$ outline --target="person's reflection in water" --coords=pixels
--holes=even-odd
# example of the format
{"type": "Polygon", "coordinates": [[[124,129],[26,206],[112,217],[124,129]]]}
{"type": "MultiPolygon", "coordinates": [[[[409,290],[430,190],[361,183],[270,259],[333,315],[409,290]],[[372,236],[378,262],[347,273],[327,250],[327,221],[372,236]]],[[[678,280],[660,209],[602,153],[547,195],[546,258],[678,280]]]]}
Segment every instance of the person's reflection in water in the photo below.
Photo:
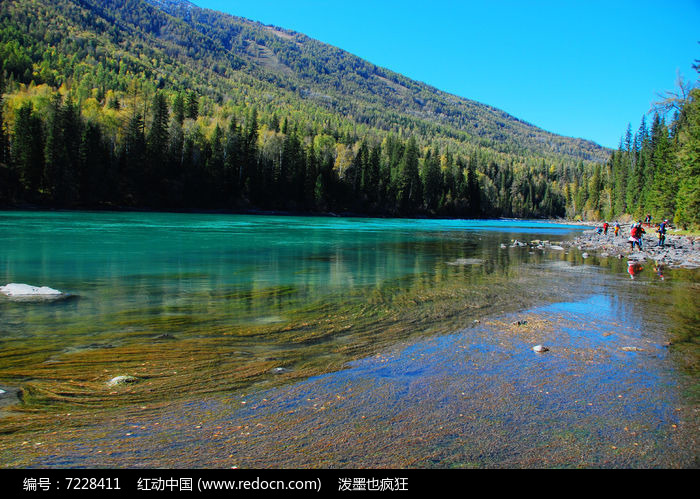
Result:
{"type": "Polygon", "coordinates": [[[658,276],[661,280],[664,280],[663,270],[663,266],[662,264],[658,264],[655,268],[655,271],[658,276]]]}
{"type": "Polygon", "coordinates": [[[630,278],[634,280],[636,275],[640,273],[643,269],[642,265],[635,261],[630,260],[629,262],[628,260],[628,273],[630,274],[630,278]]]}

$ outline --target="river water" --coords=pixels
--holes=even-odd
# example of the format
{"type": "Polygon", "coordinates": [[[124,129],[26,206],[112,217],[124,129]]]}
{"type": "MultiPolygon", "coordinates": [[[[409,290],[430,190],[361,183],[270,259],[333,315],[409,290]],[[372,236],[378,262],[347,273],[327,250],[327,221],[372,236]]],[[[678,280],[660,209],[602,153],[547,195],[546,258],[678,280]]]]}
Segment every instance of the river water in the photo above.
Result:
{"type": "Polygon", "coordinates": [[[192,214],[60,212],[0,212],[0,285],[14,282],[54,288],[67,294],[60,300],[0,299],[0,461],[4,467],[50,466],[167,467],[696,467],[698,462],[698,334],[700,274],[696,271],[645,268],[631,280],[624,260],[584,258],[576,251],[513,246],[512,240],[556,242],[576,236],[582,228],[531,221],[412,220],[192,214]],[[134,382],[112,387],[110,379],[129,375],[134,382]],[[531,351],[539,343],[550,348],[545,354],[531,351]]]}

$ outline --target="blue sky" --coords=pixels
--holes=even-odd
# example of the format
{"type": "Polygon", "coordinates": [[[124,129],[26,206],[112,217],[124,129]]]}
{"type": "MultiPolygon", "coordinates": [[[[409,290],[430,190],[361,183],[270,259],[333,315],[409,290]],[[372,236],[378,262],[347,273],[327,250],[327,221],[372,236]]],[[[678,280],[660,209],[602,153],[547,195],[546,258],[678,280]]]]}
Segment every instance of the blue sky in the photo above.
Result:
{"type": "Polygon", "coordinates": [[[199,6],[294,30],[343,49],[376,64],[451,93],[491,105],[542,128],[563,135],[590,139],[604,146],[616,148],[629,122],[635,131],[659,92],[674,89],[678,70],[687,79],[697,80],[698,75],[691,67],[695,59],[700,59],[700,0],[644,1],[504,0],[500,1],[434,0],[354,0],[350,2],[314,0],[192,0],[199,6]]]}

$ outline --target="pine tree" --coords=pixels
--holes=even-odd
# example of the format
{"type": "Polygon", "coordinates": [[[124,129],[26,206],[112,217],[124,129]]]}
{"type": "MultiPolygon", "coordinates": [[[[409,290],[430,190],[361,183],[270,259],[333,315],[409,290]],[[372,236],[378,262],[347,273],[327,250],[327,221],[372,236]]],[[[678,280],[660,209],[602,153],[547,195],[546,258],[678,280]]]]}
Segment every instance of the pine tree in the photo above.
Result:
{"type": "Polygon", "coordinates": [[[437,208],[441,192],[441,179],[439,157],[437,151],[434,151],[427,155],[424,161],[424,173],[423,177],[424,183],[423,191],[424,199],[424,203],[427,209],[434,212],[437,208]]]}
{"type": "Polygon", "coordinates": [[[409,140],[399,166],[399,173],[397,185],[397,200],[399,208],[402,213],[411,213],[418,207],[422,199],[421,184],[419,174],[419,153],[415,138],[412,135],[409,140]]]}
{"type": "Polygon", "coordinates": [[[141,204],[141,199],[146,198],[145,188],[144,169],[146,158],[146,142],[144,134],[144,126],[143,119],[140,113],[134,112],[129,119],[124,134],[124,139],[121,150],[120,157],[120,181],[121,199],[128,204],[141,204]]]}
{"type": "Polygon", "coordinates": [[[181,92],[177,92],[175,96],[173,103],[173,116],[176,122],[182,125],[184,121],[186,115],[185,98],[181,92]]]}
{"type": "Polygon", "coordinates": [[[468,165],[466,183],[466,193],[468,201],[469,213],[472,216],[479,216],[481,212],[481,198],[479,185],[476,170],[476,160],[470,160],[468,165]]]}
{"type": "Polygon", "coordinates": [[[659,122],[658,130],[654,132],[656,136],[654,141],[654,149],[652,153],[654,169],[646,198],[648,209],[652,211],[656,219],[663,219],[672,216],[675,210],[675,200],[677,193],[677,175],[672,157],[671,145],[668,134],[668,130],[663,122],[659,122]]]}
{"type": "Polygon", "coordinates": [[[318,163],[313,142],[311,142],[308,148],[307,153],[306,166],[304,184],[304,204],[307,209],[311,209],[315,204],[316,195],[315,194],[316,185],[319,174],[318,169],[318,163]]]}
{"type": "Polygon", "coordinates": [[[186,99],[185,108],[185,117],[189,119],[196,120],[199,115],[199,99],[196,93],[192,92],[188,92],[186,99]]]}
{"type": "Polygon", "coordinates": [[[34,112],[31,102],[25,102],[17,111],[14,125],[12,147],[12,163],[23,188],[27,190],[31,196],[37,196],[41,187],[44,168],[44,134],[41,121],[34,112]]]}
{"type": "Polygon", "coordinates": [[[102,145],[102,136],[100,127],[95,122],[88,122],[84,127],[81,137],[79,155],[80,159],[77,171],[77,184],[78,198],[82,203],[97,204],[106,199],[108,195],[106,187],[110,184],[107,174],[106,167],[109,161],[102,145]]]}
{"type": "Polygon", "coordinates": [[[368,199],[371,203],[376,203],[379,199],[380,185],[381,153],[381,146],[377,144],[371,149],[368,166],[365,177],[365,182],[364,191],[366,192],[368,199]]]}
{"type": "Polygon", "coordinates": [[[242,154],[242,139],[240,129],[234,116],[230,120],[226,138],[226,142],[224,150],[225,158],[224,162],[225,176],[225,189],[226,195],[232,202],[236,199],[240,191],[242,180],[242,163],[243,159],[242,154]]]}
{"type": "MultiPolygon", "coordinates": [[[[683,108],[683,115],[684,119],[679,128],[678,135],[678,151],[677,155],[680,168],[678,176],[679,184],[676,202],[676,210],[674,221],[684,227],[691,227],[700,228],[700,89],[695,89],[690,92],[690,97],[683,108]]],[[[696,67],[700,73],[700,68],[696,67]]]]}
{"type": "Polygon", "coordinates": [[[209,201],[214,206],[221,206],[225,197],[224,184],[225,176],[225,161],[224,134],[217,123],[214,130],[211,141],[211,155],[208,159],[206,168],[210,183],[209,190],[211,194],[209,201]]]}

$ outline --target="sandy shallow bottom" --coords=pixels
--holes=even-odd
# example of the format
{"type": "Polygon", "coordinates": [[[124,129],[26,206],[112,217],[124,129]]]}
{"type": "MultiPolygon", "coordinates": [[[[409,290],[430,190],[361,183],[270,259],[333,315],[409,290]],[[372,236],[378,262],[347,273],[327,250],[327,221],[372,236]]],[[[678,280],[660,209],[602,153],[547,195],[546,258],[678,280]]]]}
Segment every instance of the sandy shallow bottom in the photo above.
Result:
{"type": "Polygon", "coordinates": [[[608,296],[593,294],[579,301],[557,303],[483,321],[455,334],[399,345],[382,353],[351,363],[346,370],[315,377],[284,387],[182,403],[136,408],[88,427],[44,434],[21,444],[22,463],[29,466],[46,467],[362,468],[577,467],[698,467],[697,408],[686,392],[694,380],[679,373],[673,361],[663,320],[620,323],[615,317],[620,304],[608,296]],[[530,349],[537,343],[551,348],[541,355],[530,349]]]}

